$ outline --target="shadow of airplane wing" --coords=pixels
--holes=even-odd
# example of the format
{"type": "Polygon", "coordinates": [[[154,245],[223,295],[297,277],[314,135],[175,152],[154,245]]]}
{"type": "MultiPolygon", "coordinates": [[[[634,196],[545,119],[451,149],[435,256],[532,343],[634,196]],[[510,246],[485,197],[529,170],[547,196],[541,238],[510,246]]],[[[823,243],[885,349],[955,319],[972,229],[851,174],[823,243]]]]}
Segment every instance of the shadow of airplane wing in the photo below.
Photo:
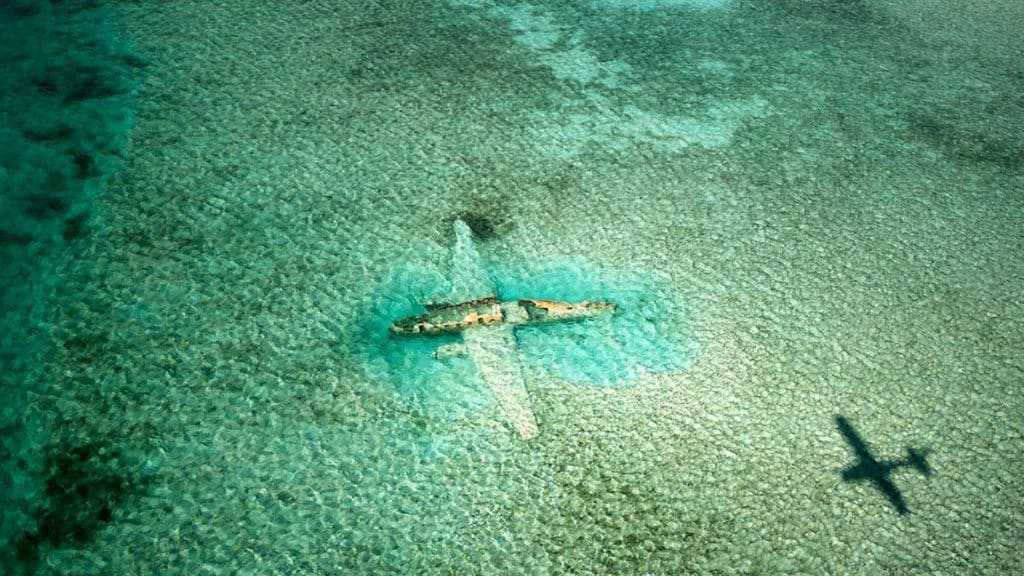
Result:
{"type": "Polygon", "coordinates": [[[896,509],[901,516],[910,513],[900,491],[896,487],[888,478],[888,475],[877,475],[870,478],[873,484],[883,493],[896,509]]]}
{"type": "Polygon", "coordinates": [[[877,461],[871,453],[866,444],[846,418],[840,415],[835,415],[835,421],[840,432],[854,451],[859,460],[875,463],[877,461]]]}

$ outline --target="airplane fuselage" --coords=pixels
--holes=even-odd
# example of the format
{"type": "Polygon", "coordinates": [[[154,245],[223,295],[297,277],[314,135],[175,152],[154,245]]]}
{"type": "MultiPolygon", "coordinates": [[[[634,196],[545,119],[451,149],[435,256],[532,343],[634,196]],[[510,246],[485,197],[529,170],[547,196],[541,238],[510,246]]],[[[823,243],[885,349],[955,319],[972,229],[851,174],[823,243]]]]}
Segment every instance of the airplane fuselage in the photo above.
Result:
{"type": "Polygon", "coordinates": [[[390,327],[391,333],[413,335],[417,334],[434,335],[459,333],[469,327],[499,324],[535,324],[582,319],[613,312],[618,308],[614,302],[592,302],[586,301],[578,303],[536,299],[522,299],[502,302],[493,296],[432,309],[424,314],[395,321],[390,327]]]}

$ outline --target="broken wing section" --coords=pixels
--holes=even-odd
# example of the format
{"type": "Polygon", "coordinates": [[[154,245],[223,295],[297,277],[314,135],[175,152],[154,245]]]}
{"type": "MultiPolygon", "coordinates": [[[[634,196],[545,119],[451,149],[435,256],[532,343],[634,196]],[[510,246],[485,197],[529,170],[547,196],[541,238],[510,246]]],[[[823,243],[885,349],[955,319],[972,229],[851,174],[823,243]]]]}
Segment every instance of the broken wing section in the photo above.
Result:
{"type": "Polygon", "coordinates": [[[498,401],[505,417],[508,422],[524,440],[529,440],[539,433],[537,422],[531,408],[525,384],[525,379],[516,346],[512,325],[495,326],[467,328],[463,333],[464,351],[478,368],[485,382],[498,401]]]}

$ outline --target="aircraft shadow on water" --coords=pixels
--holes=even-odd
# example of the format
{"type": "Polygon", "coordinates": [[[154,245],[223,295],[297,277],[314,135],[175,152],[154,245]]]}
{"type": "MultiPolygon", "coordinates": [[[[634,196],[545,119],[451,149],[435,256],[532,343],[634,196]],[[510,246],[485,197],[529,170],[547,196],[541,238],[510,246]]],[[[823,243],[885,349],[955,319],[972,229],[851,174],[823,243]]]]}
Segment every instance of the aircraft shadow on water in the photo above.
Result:
{"type": "Polygon", "coordinates": [[[907,448],[907,457],[897,460],[880,460],[875,457],[848,419],[836,414],[835,419],[838,430],[852,449],[857,459],[855,464],[844,469],[841,474],[843,480],[847,482],[869,481],[884,494],[900,515],[908,514],[909,510],[901,493],[890,478],[893,471],[903,467],[911,466],[927,478],[934,474],[926,459],[929,450],[923,449],[907,448]]]}

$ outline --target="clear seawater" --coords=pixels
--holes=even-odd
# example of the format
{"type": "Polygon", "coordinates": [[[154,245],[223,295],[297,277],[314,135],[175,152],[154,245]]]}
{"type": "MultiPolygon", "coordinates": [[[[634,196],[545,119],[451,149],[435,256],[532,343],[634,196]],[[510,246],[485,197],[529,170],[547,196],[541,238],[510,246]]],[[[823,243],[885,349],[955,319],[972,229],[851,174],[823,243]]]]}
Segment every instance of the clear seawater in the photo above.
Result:
{"type": "Polygon", "coordinates": [[[1024,8],[1012,1],[880,0],[266,1],[262,0],[143,2],[0,0],[0,509],[0,574],[1020,574],[1024,524],[1024,99],[1024,8]],[[614,300],[620,313],[579,322],[518,327],[507,353],[515,357],[540,434],[527,442],[515,435],[473,357],[437,358],[438,347],[460,343],[460,336],[401,338],[388,333],[391,321],[487,291],[502,299],[614,300]]]}

